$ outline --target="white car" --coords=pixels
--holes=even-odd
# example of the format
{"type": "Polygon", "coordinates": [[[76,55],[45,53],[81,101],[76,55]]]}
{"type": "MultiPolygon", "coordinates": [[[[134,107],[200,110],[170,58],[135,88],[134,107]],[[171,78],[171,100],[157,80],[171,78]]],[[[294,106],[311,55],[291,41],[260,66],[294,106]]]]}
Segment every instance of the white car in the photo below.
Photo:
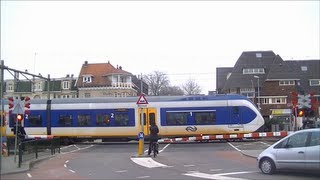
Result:
{"type": "Polygon", "coordinates": [[[314,129],[308,129],[297,131],[285,137],[266,149],[262,152],[260,154],[257,159],[259,167],[264,174],[273,174],[276,170],[281,169],[309,170],[320,171],[320,128],[316,128],[314,129]]]}

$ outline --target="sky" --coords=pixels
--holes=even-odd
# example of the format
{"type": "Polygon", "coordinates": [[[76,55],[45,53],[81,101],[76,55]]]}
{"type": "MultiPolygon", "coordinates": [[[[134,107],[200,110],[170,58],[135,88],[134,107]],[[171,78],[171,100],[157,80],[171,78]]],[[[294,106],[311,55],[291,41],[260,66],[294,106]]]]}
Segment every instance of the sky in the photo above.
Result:
{"type": "MultiPolygon", "coordinates": [[[[194,80],[200,85],[203,94],[216,90],[216,67],[233,67],[243,51],[263,51],[270,50],[279,55],[285,60],[299,60],[320,59],[320,31],[319,27],[320,19],[320,5],[318,1],[181,1],[80,1],[6,1],[1,0],[1,58],[6,66],[23,71],[27,69],[29,73],[40,74],[47,77],[49,73],[51,78],[59,78],[64,77],[68,74],[78,77],[83,63],[105,63],[109,61],[114,66],[120,65],[124,70],[136,75],[146,75],[155,71],[163,72],[167,74],[172,85],[180,86],[190,79],[194,80]]],[[[13,79],[9,73],[5,73],[5,79],[13,79]]]]}

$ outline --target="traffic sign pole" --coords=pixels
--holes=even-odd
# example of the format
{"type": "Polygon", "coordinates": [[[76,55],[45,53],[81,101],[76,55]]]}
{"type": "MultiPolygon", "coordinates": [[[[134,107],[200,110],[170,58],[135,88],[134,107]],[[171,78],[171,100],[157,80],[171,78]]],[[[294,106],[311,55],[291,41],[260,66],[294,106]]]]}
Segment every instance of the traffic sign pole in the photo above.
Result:
{"type": "MultiPolygon", "coordinates": [[[[140,138],[139,136],[138,154],[139,155],[143,155],[144,151],[143,153],[144,145],[144,138],[140,138]]],[[[143,108],[141,108],[140,115],[140,127],[141,125],[140,133],[143,133],[143,124],[144,120],[143,116],[144,118],[143,113],[143,108]]]]}

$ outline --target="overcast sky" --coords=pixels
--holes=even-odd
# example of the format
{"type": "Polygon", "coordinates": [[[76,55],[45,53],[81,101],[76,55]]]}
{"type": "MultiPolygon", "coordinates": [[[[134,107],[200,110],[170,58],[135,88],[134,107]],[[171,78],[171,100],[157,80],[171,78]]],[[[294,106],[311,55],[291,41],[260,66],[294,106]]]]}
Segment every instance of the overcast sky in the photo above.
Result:
{"type": "MultiPolygon", "coordinates": [[[[68,2],[58,1],[15,1],[1,1],[1,58],[6,66],[23,71],[27,68],[29,72],[46,76],[50,74],[51,78],[60,78],[72,73],[77,77],[85,60],[91,63],[102,63],[110,61],[113,66],[121,65],[123,69],[136,75],[160,71],[168,74],[172,85],[180,85],[190,78],[197,81],[206,95],[209,90],[216,90],[216,67],[233,67],[235,63],[243,51],[272,50],[286,60],[320,59],[319,44],[320,40],[319,33],[320,1],[233,1],[200,1],[177,1],[173,2],[167,1],[122,1],[118,2],[108,1],[72,1],[68,2]]],[[[5,78],[13,79],[10,74],[6,73],[5,78]]]]}

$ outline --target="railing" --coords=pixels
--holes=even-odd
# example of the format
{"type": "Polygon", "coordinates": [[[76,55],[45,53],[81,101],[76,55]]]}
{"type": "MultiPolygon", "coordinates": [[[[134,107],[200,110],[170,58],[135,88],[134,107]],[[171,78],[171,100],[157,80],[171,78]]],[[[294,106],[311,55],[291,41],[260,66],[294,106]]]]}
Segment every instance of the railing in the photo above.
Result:
{"type": "MultiPolygon", "coordinates": [[[[18,154],[18,167],[20,168],[22,162],[29,161],[34,159],[38,159],[41,155],[43,157],[53,155],[58,151],[59,154],[60,152],[60,138],[53,138],[51,139],[38,139],[26,140],[19,143],[17,148],[18,154]]],[[[9,156],[15,150],[14,147],[14,139],[11,139],[11,140],[10,144],[8,140],[8,142],[7,149],[8,147],[9,156]]]]}
{"type": "Polygon", "coordinates": [[[112,83],[112,87],[115,88],[132,88],[132,83],[128,83],[116,82],[117,83],[112,83]]]}

